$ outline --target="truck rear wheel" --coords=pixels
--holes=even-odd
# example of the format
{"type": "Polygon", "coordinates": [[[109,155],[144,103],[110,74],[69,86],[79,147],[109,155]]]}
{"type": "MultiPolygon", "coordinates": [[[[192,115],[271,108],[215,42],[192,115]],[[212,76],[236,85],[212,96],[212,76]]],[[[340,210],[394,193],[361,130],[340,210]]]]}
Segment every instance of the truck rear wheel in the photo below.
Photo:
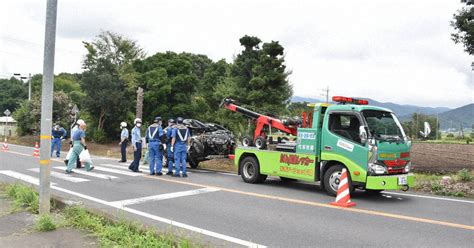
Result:
{"type": "Polygon", "coordinates": [[[264,137],[260,136],[258,136],[255,141],[255,146],[259,149],[264,150],[262,149],[266,149],[267,145],[267,141],[264,137]]]}
{"type": "Polygon", "coordinates": [[[266,175],[261,175],[260,173],[259,164],[256,158],[254,157],[246,157],[240,162],[240,166],[239,167],[241,171],[240,172],[242,178],[244,182],[249,183],[260,183],[264,182],[267,177],[266,175]]]}
{"type": "Polygon", "coordinates": [[[245,147],[252,146],[253,144],[253,139],[249,136],[247,135],[243,137],[242,140],[242,145],[245,147]]]}
{"type": "MultiPolygon", "coordinates": [[[[342,171],[342,169],[346,167],[340,164],[336,164],[332,166],[325,172],[324,177],[324,187],[328,195],[335,196],[337,195],[337,192],[340,180],[339,181],[342,171]]],[[[348,178],[349,188],[350,193],[354,193],[354,186],[353,188],[352,183],[349,172],[348,174],[348,178]]]]}

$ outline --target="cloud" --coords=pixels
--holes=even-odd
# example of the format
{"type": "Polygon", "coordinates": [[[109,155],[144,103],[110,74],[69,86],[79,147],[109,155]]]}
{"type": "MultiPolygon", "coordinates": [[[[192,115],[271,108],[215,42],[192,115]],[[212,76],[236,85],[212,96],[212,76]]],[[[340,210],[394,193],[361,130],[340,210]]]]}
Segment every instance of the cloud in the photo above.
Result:
{"type": "MultiPolygon", "coordinates": [[[[230,62],[241,49],[238,39],[246,34],[258,36],[265,42],[277,39],[284,46],[287,67],[293,71],[290,77],[296,95],[320,98],[322,88],[329,86],[332,94],[367,96],[378,100],[409,104],[456,107],[474,102],[473,93],[474,88],[470,66],[472,58],[463,52],[463,48],[450,40],[452,14],[463,6],[457,1],[433,0],[412,0],[308,1],[279,1],[263,0],[225,1],[211,0],[193,1],[177,0],[171,1],[137,0],[133,1],[120,0],[82,1],[60,1],[58,7],[58,18],[56,71],[81,72],[81,61],[85,51],[80,41],[93,39],[101,30],[109,30],[120,33],[137,41],[150,55],[169,50],[179,52],[183,51],[204,54],[215,60],[223,58],[230,62]]],[[[44,0],[1,1],[2,36],[19,40],[0,39],[1,67],[2,73],[19,70],[42,72],[42,44],[44,37],[44,0]]]]}

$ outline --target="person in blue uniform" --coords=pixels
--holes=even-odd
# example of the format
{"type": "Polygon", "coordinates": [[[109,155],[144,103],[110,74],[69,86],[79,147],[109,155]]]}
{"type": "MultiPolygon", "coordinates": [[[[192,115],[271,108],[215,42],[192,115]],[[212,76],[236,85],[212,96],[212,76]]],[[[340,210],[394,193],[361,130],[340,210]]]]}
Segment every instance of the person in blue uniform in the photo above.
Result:
{"type": "Polygon", "coordinates": [[[133,171],[134,172],[141,172],[139,169],[139,164],[142,154],[141,155],[142,149],[142,144],[141,133],[140,129],[142,124],[142,122],[140,118],[136,118],[134,121],[135,126],[132,130],[131,135],[131,140],[134,151],[134,159],[132,163],[130,164],[129,169],[133,171]]]}
{"type": "MultiPolygon", "coordinates": [[[[87,147],[85,141],[85,135],[86,125],[84,121],[82,120],[78,120],[79,127],[77,131],[75,131],[73,137],[72,136],[73,144],[73,151],[67,165],[66,174],[73,173],[72,168],[76,165],[76,161],[79,160],[79,156],[81,152],[85,149],[87,150],[87,147]]],[[[88,163],[85,163],[85,167],[87,171],[91,171],[95,168],[88,163]]]]}
{"type": "Polygon", "coordinates": [[[54,149],[56,146],[56,156],[60,158],[61,142],[65,138],[67,134],[67,131],[62,127],[58,124],[56,124],[53,126],[52,133],[51,152],[51,158],[53,155],[54,149]]]}
{"type": "Polygon", "coordinates": [[[117,161],[120,162],[127,162],[126,157],[126,149],[128,142],[129,136],[129,132],[127,128],[127,123],[126,122],[122,122],[120,123],[121,135],[121,140],[119,144],[121,147],[121,160],[117,161]]]}
{"type": "Polygon", "coordinates": [[[156,170],[156,175],[161,176],[162,174],[162,160],[163,156],[161,148],[161,142],[160,138],[163,134],[163,131],[161,125],[162,124],[161,117],[155,117],[154,123],[147,128],[146,133],[146,137],[148,141],[148,145],[147,145],[149,153],[149,163],[150,175],[155,175],[156,170]]]}
{"type": "Polygon", "coordinates": [[[174,177],[179,177],[181,172],[182,177],[187,177],[186,168],[186,160],[187,152],[189,148],[190,138],[190,133],[187,127],[183,125],[183,118],[179,116],[176,120],[177,124],[173,130],[171,135],[172,139],[171,147],[171,151],[174,152],[175,170],[174,177]]]}
{"type": "Polygon", "coordinates": [[[167,175],[173,175],[174,155],[172,151],[171,150],[172,132],[176,123],[174,119],[169,119],[168,122],[168,127],[165,128],[164,132],[166,135],[167,140],[166,147],[167,147],[166,152],[167,161],[168,169],[167,175]]]}

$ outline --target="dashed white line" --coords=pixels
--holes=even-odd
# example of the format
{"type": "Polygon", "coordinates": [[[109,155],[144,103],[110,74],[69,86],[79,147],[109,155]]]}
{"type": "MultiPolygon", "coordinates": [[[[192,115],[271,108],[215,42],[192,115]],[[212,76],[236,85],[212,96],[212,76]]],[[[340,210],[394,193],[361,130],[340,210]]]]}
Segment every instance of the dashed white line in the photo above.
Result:
{"type": "Polygon", "coordinates": [[[109,172],[117,174],[125,175],[130,176],[137,177],[135,176],[139,176],[143,175],[141,173],[131,172],[126,172],[128,171],[114,169],[101,167],[100,166],[96,166],[94,169],[95,170],[109,172]]]}
{"type": "Polygon", "coordinates": [[[421,195],[413,194],[402,193],[396,192],[390,192],[384,191],[381,193],[389,195],[395,195],[406,196],[422,198],[437,200],[450,201],[454,202],[458,202],[465,203],[474,204],[474,201],[465,200],[448,198],[438,197],[421,195]]]}
{"type": "MultiPolygon", "coordinates": [[[[51,171],[51,176],[59,179],[75,183],[85,182],[90,181],[90,180],[83,178],[78,177],[74,177],[70,175],[56,172],[55,171],[51,171]]],[[[31,168],[30,171],[33,171],[39,173],[40,169],[38,168],[31,168]]]]}
{"type": "MultiPolygon", "coordinates": [[[[76,169],[72,172],[79,174],[88,176],[102,179],[109,180],[113,179],[117,179],[120,177],[98,173],[91,171],[89,171],[89,172],[77,169],[76,169]]],[[[53,167],[53,169],[61,170],[65,170],[65,167],[61,167],[55,166],[57,167],[53,167]]]]}
{"type": "MultiPolygon", "coordinates": [[[[2,174],[30,183],[30,184],[39,185],[39,178],[34,177],[21,173],[9,170],[2,170],[1,172],[0,170],[0,174],[2,174]]],[[[51,185],[58,185],[55,183],[51,182],[51,185]]]]}
{"type": "Polygon", "coordinates": [[[151,201],[156,201],[175,198],[180,197],[196,195],[206,193],[219,191],[219,189],[215,188],[203,188],[199,189],[186,191],[176,192],[151,196],[138,198],[124,200],[112,202],[112,204],[116,204],[118,206],[122,207],[122,206],[138,204],[151,201]]]}

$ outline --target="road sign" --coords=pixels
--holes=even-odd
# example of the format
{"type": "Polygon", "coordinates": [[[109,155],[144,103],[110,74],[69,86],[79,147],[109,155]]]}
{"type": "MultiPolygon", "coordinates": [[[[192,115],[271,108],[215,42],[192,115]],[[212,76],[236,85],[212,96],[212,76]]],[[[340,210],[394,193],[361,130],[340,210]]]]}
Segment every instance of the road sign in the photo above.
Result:
{"type": "Polygon", "coordinates": [[[74,114],[76,114],[80,111],[79,110],[76,104],[75,103],[72,109],[72,113],[74,114]]]}
{"type": "Polygon", "coordinates": [[[11,113],[7,108],[4,112],[5,116],[8,116],[6,117],[10,116],[11,113]]]}

